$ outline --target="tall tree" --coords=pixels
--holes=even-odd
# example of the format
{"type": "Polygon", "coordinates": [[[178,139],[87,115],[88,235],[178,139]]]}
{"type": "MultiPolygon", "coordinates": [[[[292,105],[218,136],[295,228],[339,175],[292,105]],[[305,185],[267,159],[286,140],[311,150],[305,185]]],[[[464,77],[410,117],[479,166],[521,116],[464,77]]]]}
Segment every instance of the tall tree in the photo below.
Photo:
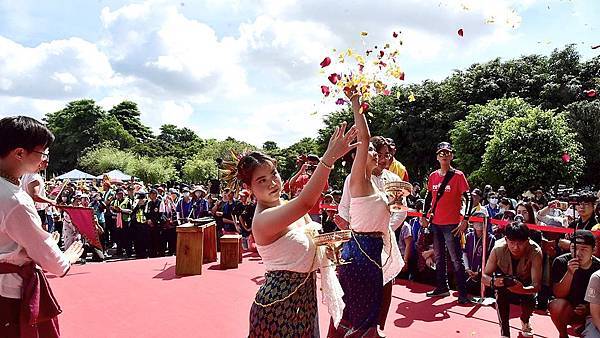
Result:
{"type": "Polygon", "coordinates": [[[589,184],[600,186],[600,156],[597,154],[600,154],[600,100],[583,101],[572,103],[566,107],[568,124],[577,134],[577,141],[581,143],[582,149],[581,153],[586,160],[586,164],[584,169],[583,182],[589,184]]]}
{"type": "Polygon", "coordinates": [[[482,168],[475,172],[472,176],[475,185],[489,183],[495,186],[502,185],[506,186],[510,193],[517,194],[536,186],[554,187],[561,183],[571,185],[576,184],[578,179],[581,175],[585,161],[581,153],[581,145],[576,139],[576,135],[569,126],[564,114],[541,110],[540,108],[530,108],[525,116],[508,118],[496,130],[486,149],[483,159],[482,168]],[[562,157],[568,153],[569,158],[562,157]]]}
{"type": "Polygon", "coordinates": [[[108,111],[109,115],[114,116],[133,137],[139,142],[145,142],[152,138],[153,136],[151,129],[142,123],[140,118],[141,114],[136,103],[131,101],[123,101],[108,111]]]}
{"type": "Polygon", "coordinates": [[[65,108],[56,112],[47,114],[45,120],[49,128],[56,136],[56,140],[51,149],[52,158],[49,164],[49,171],[55,173],[61,173],[73,169],[76,165],[84,150],[99,144],[106,138],[113,137],[109,134],[99,132],[102,130],[106,132],[108,131],[102,127],[107,116],[101,107],[95,104],[93,100],[85,99],[69,102],[65,108]]]}

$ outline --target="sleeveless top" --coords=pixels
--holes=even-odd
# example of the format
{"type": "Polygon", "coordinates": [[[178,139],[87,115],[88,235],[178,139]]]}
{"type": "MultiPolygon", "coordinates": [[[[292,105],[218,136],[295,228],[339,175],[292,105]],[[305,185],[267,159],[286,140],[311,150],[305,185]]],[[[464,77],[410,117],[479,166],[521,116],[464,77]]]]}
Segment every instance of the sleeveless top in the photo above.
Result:
{"type": "Polygon", "coordinates": [[[530,239],[529,244],[523,256],[519,259],[516,267],[512,267],[512,259],[505,237],[495,242],[497,243],[493,249],[495,251],[497,260],[497,266],[503,273],[515,276],[526,286],[531,284],[531,268],[533,260],[536,256],[542,257],[542,251],[538,244],[530,239]]]}
{"type": "Polygon", "coordinates": [[[350,211],[349,211],[351,222],[350,227],[353,231],[360,232],[383,232],[383,248],[381,258],[384,285],[393,279],[400,271],[404,265],[404,262],[397,243],[396,237],[390,226],[390,214],[387,196],[374,185],[375,193],[371,195],[359,197],[352,197],[350,203],[350,211]]]}
{"type": "Polygon", "coordinates": [[[339,323],[341,319],[345,305],[342,299],[344,293],[336,274],[335,267],[326,257],[325,246],[316,246],[313,239],[317,232],[321,228],[321,224],[314,222],[305,223],[305,218],[301,217],[300,219],[292,223],[295,227],[272,243],[267,245],[256,245],[267,271],[284,270],[303,273],[308,273],[320,269],[321,273],[321,278],[322,300],[326,305],[336,327],[339,323]]]}

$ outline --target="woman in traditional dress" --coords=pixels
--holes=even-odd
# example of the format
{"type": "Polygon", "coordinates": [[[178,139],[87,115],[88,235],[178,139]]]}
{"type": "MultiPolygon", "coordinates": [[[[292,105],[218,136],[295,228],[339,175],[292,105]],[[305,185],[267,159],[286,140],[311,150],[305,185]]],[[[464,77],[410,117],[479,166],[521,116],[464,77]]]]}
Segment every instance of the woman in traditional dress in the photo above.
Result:
{"type": "Polygon", "coordinates": [[[373,170],[377,165],[378,155],[374,147],[370,142],[370,134],[366,119],[362,111],[359,96],[355,93],[348,93],[351,100],[355,124],[358,130],[358,145],[349,180],[350,204],[349,214],[350,222],[349,226],[353,233],[352,239],[344,244],[342,251],[342,259],[351,263],[338,267],[338,274],[343,290],[345,307],[342,319],[337,329],[330,327],[328,337],[376,337],[380,335],[377,326],[383,299],[383,286],[398,274],[404,263],[396,244],[394,234],[390,227],[390,213],[387,196],[374,185],[371,175],[373,170]]]}
{"type": "Polygon", "coordinates": [[[237,178],[247,185],[257,199],[257,205],[252,227],[258,251],[266,268],[265,283],[260,287],[250,311],[249,337],[319,337],[317,311],[316,278],[315,270],[321,267],[321,285],[324,300],[335,322],[339,322],[343,309],[342,290],[336,277],[334,268],[329,264],[321,247],[317,248],[313,240],[318,224],[311,221],[307,214],[321,196],[321,192],[335,161],[356,146],[351,144],[356,137],[356,130],[353,126],[346,134],[344,122],[332,135],[327,149],[310,180],[299,196],[284,204],[280,197],[282,189],[282,182],[274,160],[259,152],[253,152],[241,157],[237,165],[237,178]]]}

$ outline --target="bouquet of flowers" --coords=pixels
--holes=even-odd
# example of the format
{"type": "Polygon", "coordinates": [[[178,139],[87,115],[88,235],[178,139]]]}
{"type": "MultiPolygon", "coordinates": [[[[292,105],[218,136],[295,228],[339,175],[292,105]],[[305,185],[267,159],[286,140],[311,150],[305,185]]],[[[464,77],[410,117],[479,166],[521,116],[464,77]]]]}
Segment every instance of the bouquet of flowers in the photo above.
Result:
{"type": "MultiPolygon", "coordinates": [[[[329,55],[320,64],[322,73],[327,75],[328,84],[321,86],[321,91],[325,98],[334,98],[336,104],[341,105],[348,103],[347,97],[350,92],[355,92],[360,96],[363,103],[361,108],[362,112],[368,111],[368,100],[377,95],[390,95],[392,86],[404,80],[405,74],[397,63],[401,45],[400,32],[392,32],[392,42],[367,47],[365,40],[369,33],[364,31],[360,34],[364,52],[356,52],[350,48],[339,53],[334,63],[329,55]]],[[[333,53],[338,53],[334,48],[333,53]]]]}

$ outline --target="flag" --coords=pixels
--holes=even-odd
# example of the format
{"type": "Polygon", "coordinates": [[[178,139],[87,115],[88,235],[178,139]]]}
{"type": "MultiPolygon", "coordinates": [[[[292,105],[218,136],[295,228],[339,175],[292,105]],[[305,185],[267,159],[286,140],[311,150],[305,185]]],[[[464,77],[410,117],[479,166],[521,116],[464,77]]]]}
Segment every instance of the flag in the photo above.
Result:
{"type": "Polygon", "coordinates": [[[90,244],[100,249],[102,249],[99,238],[99,235],[95,225],[94,218],[94,213],[93,209],[89,208],[82,207],[64,206],[60,206],[60,208],[67,212],[71,219],[72,223],[78,230],[86,239],[90,244]]]}

